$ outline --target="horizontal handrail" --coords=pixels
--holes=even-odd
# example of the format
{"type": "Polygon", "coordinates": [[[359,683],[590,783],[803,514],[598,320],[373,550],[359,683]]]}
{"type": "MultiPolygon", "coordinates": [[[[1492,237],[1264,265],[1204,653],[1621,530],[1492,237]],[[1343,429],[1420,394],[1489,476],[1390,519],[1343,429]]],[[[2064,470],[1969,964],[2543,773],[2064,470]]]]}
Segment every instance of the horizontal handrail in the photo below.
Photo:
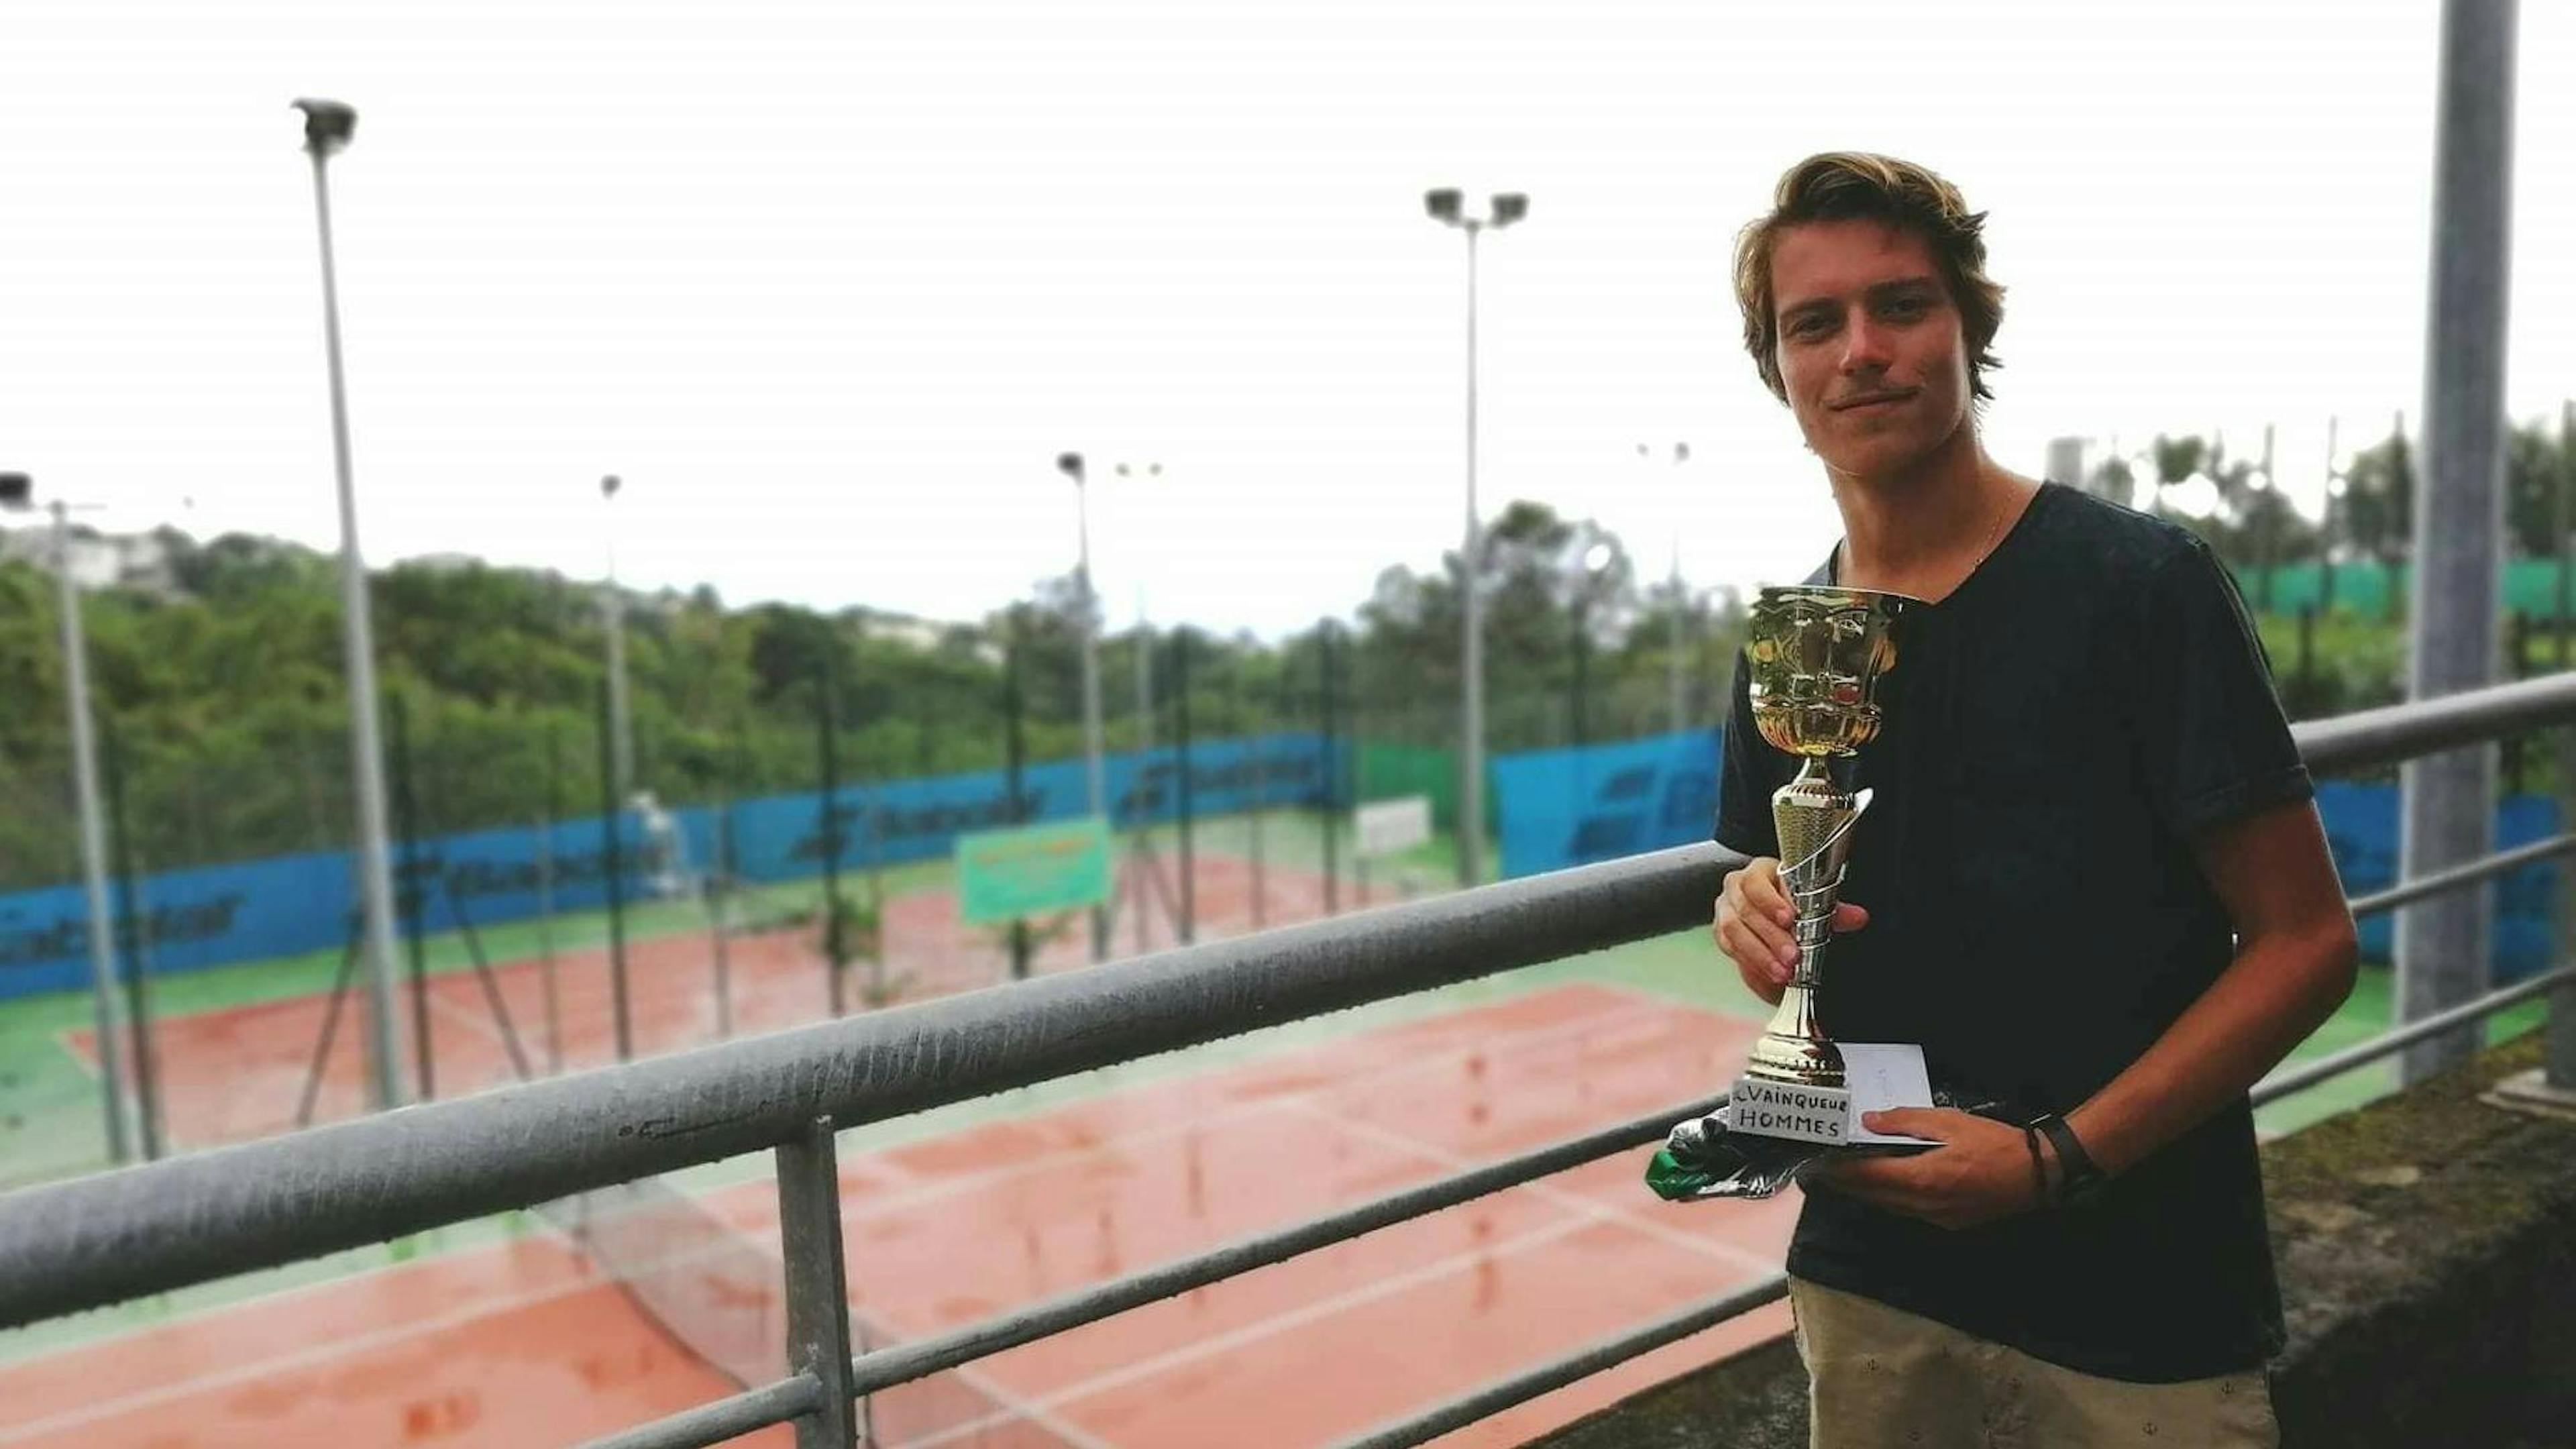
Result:
{"type": "Polygon", "coordinates": [[[822,1406],[822,1387],[812,1374],[801,1374],[662,1417],[611,1436],[591,1441],[584,1449],[708,1449],[762,1428],[787,1423],[822,1406]]]}
{"type": "Polygon", "coordinates": [[[1382,999],[1660,935],[1705,921],[1721,872],[1742,858],[1704,843],[1428,898],[484,1093],[0,1195],[0,1328],[305,1258],[777,1145],[821,1115],[852,1127],[1382,999]]]}
{"type": "Polygon", "coordinates": [[[2356,917],[2382,912],[2460,886],[2504,874],[2527,864],[2576,849],[2576,833],[2566,833],[2485,856],[2480,859],[2427,874],[2349,902],[2350,913],[2356,917]]]}
{"type": "MultiPolygon", "coordinates": [[[[1390,997],[1659,935],[1703,922],[1720,874],[1741,858],[1704,843],[1426,899],[482,1094],[0,1195],[0,1328],[296,1260],[780,1144],[820,1115],[853,1126],[1390,997]]],[[[2312,770],[2349,769],[2526,729],[2576,714],[2576,675],[2560,675],[2307,723],[2293,731],[2312,770]]]]}
{"type": "Polygon", "coordinates": [[[2576,981],[2576,964],[2561,966],[2426,1017],[2295,1068],[2277,1071],[2256,1084],[2250,1094],[2254,1105],[2261,1106],[2329,1078],[2480,1019],[2558,986],[2576,981]]]}
{"type": "Polygon", "coordinates": [[[2301,754],[2312,772],[2322,774],[2366,769],[2565,722],[2576,713],[2576,671],[2300,722],[2291,728],[2301,754]]]}
{"type": "Polygon", "coordinates": [[[1774,1274],[1755,1283],[1638,1328],[1596,1342],[1563,1357],[1460,1396],[1423,1413],[1336,1443],[1331,1449],[1408,1449],[1528,1400],[1788,1296],[1788,1276],[1774,1274]]]}

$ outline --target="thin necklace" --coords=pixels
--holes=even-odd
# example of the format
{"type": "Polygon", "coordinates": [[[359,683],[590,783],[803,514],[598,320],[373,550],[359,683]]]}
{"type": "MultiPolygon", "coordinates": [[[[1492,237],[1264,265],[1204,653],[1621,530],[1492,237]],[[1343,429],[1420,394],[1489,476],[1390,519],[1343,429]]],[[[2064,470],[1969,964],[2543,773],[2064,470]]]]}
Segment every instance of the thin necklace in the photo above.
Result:
{"type": "MultiPolygon", "coordinates": [[[[1945,599],[1956,592],[1982,566],[1999,542],[2003,523],[2010,510],[2011,497],[2008,492],[1994,511],[1989,530],[1976,554],[1940,598],[1945,599]]],[[[1841,560],[1849,544],[1846,538],[1837,542],[1832,561],[1831,576],[1838,581],[1844,571],[1841,560]]]]}
{"type": "Polygon", "coordinates": [[[1987,534],[1975,558],[1961,576],[1960,580],[1951,587],[1953,591],[1978,569],[1984,563],[1998,543],[2003,523],[2010,510],[2012,498],[2008,491],[1994,510],[1994,515],[1987,534]]]}

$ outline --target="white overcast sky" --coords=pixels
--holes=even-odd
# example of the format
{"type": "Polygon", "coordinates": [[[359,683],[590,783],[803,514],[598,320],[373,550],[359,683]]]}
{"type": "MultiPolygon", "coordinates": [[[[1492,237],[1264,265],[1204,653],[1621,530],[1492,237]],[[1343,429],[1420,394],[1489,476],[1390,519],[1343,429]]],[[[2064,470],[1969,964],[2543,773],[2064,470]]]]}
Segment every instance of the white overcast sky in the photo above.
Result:
{"type": "MultiPolygon", "coordinates": [[[[2047,437],[2222,428],[2237,448],[2278,422],[2284,484],[2315,494],[2329,415],[2366,441],[2421,404],[2438,13],[2435,4],[1278,3],[262,3],[0,3],[0,465],[111,509],[101,521],[336,540],[310,182],[291,97],[333,95],[360,109],[357,143],[332,168],[364,543],[371,561],[454,551],[596,576],[604,563],[598,475],[619,472],[620,573],[631,582],[971,619],[1071,565],[1074,498],[1051,459],[1069,447],[1092,456],[1095,566],[1110,611],[1276,633],[1355,606],[1385,563],[1431,567],[1462,526],[1463,240],[1422,215],[1426,186],[1529,192],[1530,220],[1484,246],[1484,502],[1528,496],[1611,525],[1658,575],[1676,536],[1693,583],[1741,585],[1805,572],[1836,532],[1818,471],[1739,351],[1729,246],[1785,164],[1820,148],[1886,149],[1942,169],[1988,211],[1993,271],[2011,288],[1987,438],[2002,461],[2036,473],[2047,437]],[[1635,457],[1679,438],[1697,455],[1680,470],[1635,457]],[[1150,485],[1105,476],[1118,459],[1164,465],[1150,485]]],[[[2521,7],[2509,403],[2517,418],[2554,415],[2576,367],[2576,6],[2521,7]]]]}

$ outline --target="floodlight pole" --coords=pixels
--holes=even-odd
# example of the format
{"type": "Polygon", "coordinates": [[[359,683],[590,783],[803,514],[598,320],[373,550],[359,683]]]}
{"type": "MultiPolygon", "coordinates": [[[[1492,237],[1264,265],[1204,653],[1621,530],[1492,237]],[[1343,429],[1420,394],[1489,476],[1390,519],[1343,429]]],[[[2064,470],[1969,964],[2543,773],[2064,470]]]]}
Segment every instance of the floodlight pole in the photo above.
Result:
{"type": "MultiPolygon", "coordinates": [[[[1683,665],[1684,587],[1681,566],[1682,530],[1677,527],[1672,538],[1669,583],[1673,613],[1668,644],[1669,701],[1672,732],[1679,733],[1687,727],[1684,669],[1683,665]]],[[[1676,442],[1672,448],[1672,464],[1677,468],[1690,458],[1688,442],[1676,442]]],[[[1649,445],[1640,442],[1636,447],[1640,457],[1650,458],[1654,455],[1649,445]]]]}
{"type": "Polygon", "coordinates": [[[602,603],[607,653],[612,772],[611,815],[624,812],[634,780],[631,718],[628,694],[622,596],[617,573],[614,499],[622,484],[618,475],[610,474],[601,479],[606,549],[606,586],[602,603]]]}
{"type": "Polygon", "coordinates": [[[327,158],[351,141],[355,111],[337,102],[301,99],[293,104],[306,115],[306,148],[312,163],[319,244],[341,547],[345,650],[352,723],[353,783],[357,809],[358,859],[370,1008],[368,1069],[376,1108],[387,1109],[403,1105],[403,1060],[395,1008],[393,900],[387,840],[387,814],[367,583],[358,537],[327,181],[327,158]]]}
{"type": "MultiPolygon", "coordinates": [[[[1104,756],[1101,688],[1098,661],[1098,610],[1088,546],[1086,473],[1082,454],[1068,451],[1058,456],[1057,467],[1074,481],[1077,501],[1078,564],[1081,655],[1080,661],[1088,813],[1108,824],[1104,756]]],[[[1094,904],[1090,913],[1092,952],[1095,963],[1108,959],[1110,943],[1110,917],[1106,902],[1094,904]]]]}
{"type": "Polygon", "coordinates": [[[1511,226],[1526,215],[1527,196],[1515,192],[1494,195],[1487,215],[1466,214],[1459,190],[1443,188],[1425,193],[1426,211],[1433,219],[1464,231],[1466,244],[1465,535],[1461,585],[1462,629],[1462,740],[1459,803],[1459,868],[1462,885],[1483,883],[1484,810],[1483,805],[1484,731],[1481,600],[1478,571],[1483,552],[1481,523],[1477,503],[1478,379],[1478,240],[1484,229],[1511,226]]]}
{"type": "MultiPolygon", "coordinates": [[[[67,504],[57,499],[48,504],[69,717],[86,900],[88,952],[91,960],[95,1023],[106,1117],[106,1138],[113,1163],[132,1160],[133,1124],[129,1121],[123,1062],[124,1025],[117,990],[118,976],[113,925],[107,902],[104,832],[79,589],[73,575],[67,504]]],[[[0,474],[0,507],[15,509],[28,506],[32,486],[24,473],[0,474]]]]}

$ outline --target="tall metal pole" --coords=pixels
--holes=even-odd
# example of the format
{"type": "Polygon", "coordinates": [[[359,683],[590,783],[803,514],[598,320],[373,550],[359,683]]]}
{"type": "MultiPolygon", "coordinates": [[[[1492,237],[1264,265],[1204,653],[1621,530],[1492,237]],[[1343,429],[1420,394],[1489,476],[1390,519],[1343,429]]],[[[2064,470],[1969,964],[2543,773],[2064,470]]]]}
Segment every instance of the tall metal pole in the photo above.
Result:
{"type": "Polygon", "coordinates": [[[606,637],[613,788],[612,810],[622,810],[634,783],[634,757],[626,662],[622,591],[618,582],[614,498],[622,485],[619,476],[606,474],[600,484],[604,507],[606,544],[606,586],[602,603],[606,637]]]}
{"type": "MultiPolygon", "coordinates": [[[[1672,611],[1668,644],[1668,677],[1670,729],[1677,734],[1687,728],[1687,711],[1683,660],[1686,592],[1681,566],[1682,529],[1677,526],[1672,537],[1668,588],[1672,611]]],[[[1675,442],[1672,451],[1672,464],[1677,468],[1689,460],[1690,452],[1687,442],[1675,442]]],[[[1646,443],[1638,443],[1638,456],[1651,460],[1654,452],[1646,443]]]]}
{"type": "Polygon", "coordinates": [[[1482,654],[1482,607],[1479,572],[1483,549],[1477,497],[1478,382],[1477,310],[1479,222],[1465,223],[1467,251],[1466,396],[1465,426],[1466,498],[1464,554],[1462,562],[1462,740],[1459,806],[1459,865],[1462,885],[1482,884],[1484,827],[1483,793],[1484,714],[1482,654]]]}
{"type": "Polygon", "coordinates": [[[2277,567],[2275,513],[2279,503],[2275,467],[2275,427],[2267,422],[2264,427],[2262,460],[2263,488],[2256,516],[2258,560],[2258,595],[2260,612],[2269,613],[2273,609],[2275,594],[2274,573],[2277,567]]]}
{"type": "Polygon", "coordinates": [[[369,1000],[368,1065],[375,1107],[385,1109],[403,1105],[404,1062],[396,1008],[394,910],[387,832],[388,817],[374,667],[369,595],[358,535],[326,168],[327,157],[348,142],[354,130],[354,111],[333,101],[297,101],[306,114],[306,141],[314,178],[340,532],[346,666],[352,725],[352,748],[357,820],[357,862],[362,905],[369,1000]]]}
{"type": "Polygon", "coordinates": [[[2337,485],[2341,478],[2337,465],[2337,441],[2338,419],[2330,414],[2328,421],[2325,452],[2326,472],[2326,492],[2322,515],[2320,550],[2320,578],[2317,612],[2330,613],[2334,603],[2335,558],[2338,517],[2343,508],[2341,492],[2337,485]]]}
{"type": "MultiPolygon", "coordinates": [[[[2427,699],[2489,684],[2496,675],[2501,540],[2516,5],[2513,0],[2444,0],[2425,391],[2424,467],[2415,499],[2410,698],[2427,699]]],[[[2492,835],[2495,755],[2490,745],[2412,759],[2403,766],[2402,880],[2415,878],[2486,855],[2492,835]]],[[[2416,1020],[2478,994],[2489,974],[2488,888],[2447,893],[2403,908],[2395,957],[2400,1021],[2416,1020]]],[[[2407,1050],[2401,1076],[2409,1082],[2469,1058],[2479,1030],[2468,1026],[2407,1050]]]]}
{"type": "Polygon", "coordinates": [[[88,940],[95,1000],[95,1027],[101,1065],[109,1148],[114,1162],[127,1162],[133,1153],[123,1056],[123,1016],[118,999],[115,939],[107,895],[105,845],[79,588],[72,571],[67,504],[57,500],[50,505],[66,684],[88,919],[88,940]]]}
{"type": "Polygon", "coordinates": [[[1672,551],[1670,586],[1672,603],[1671,634],[1668,644],[1668,684],[1670,700],[1671,729],[1677,734],[1688,727],[1683,662],[1686,601],[1680,566],[1680,544],[1677,536],[1672,551]]]}
{"type": "MultiPolygon", "coordinates": [[[[1105,822],[1107,810],[1101,691],[1098,658],[1099,610],[1091,572],[1087,520],[1087,489],[1081,454],[1067,453],[1059,457],[1059,466],[1073,478],[1077,499],[1078,565],[1081,651],[1081,680],[1088,811],[1105,822]]],[[[1109,953],[1110,916],[1106,903],[1095,904],[1090,912],[1093,960],[1106,961],[1109,953]]]]}

